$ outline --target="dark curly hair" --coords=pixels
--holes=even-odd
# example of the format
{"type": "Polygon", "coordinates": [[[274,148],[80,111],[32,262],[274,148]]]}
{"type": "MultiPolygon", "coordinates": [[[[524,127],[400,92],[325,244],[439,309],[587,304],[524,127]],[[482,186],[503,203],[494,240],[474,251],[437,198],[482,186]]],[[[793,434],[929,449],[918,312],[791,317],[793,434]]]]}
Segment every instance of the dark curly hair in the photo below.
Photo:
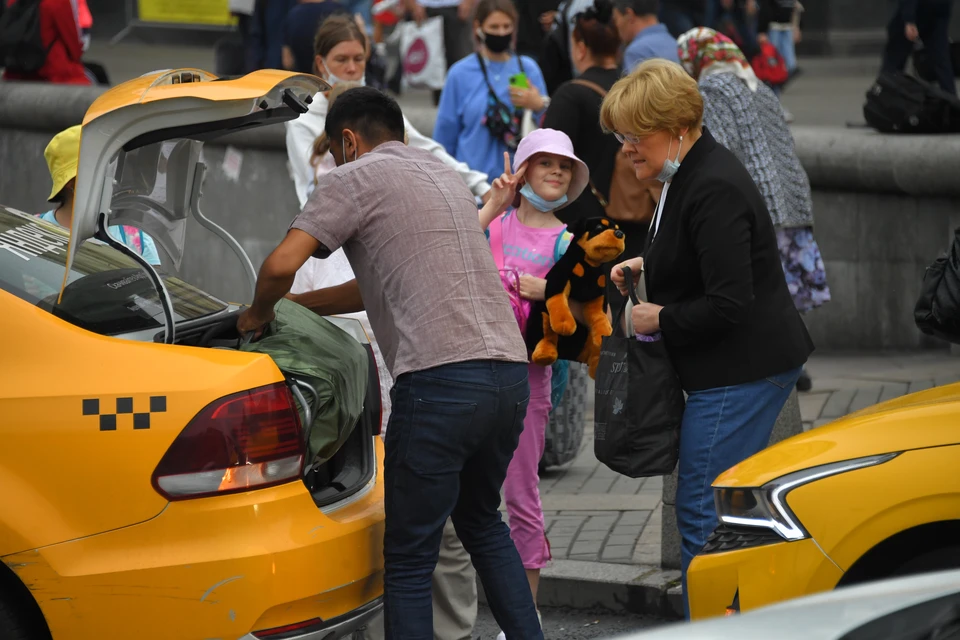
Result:
{"type": "Polygon", "coordinates": [[[575,42],[584,42],[587,48],[594,56],[603,58],[617,56],[621,42],[619,33],[613,21],[613,3],[609,0],[595,0],[594,5],[575,16],[575,24],[572,36],[575,42]]]}

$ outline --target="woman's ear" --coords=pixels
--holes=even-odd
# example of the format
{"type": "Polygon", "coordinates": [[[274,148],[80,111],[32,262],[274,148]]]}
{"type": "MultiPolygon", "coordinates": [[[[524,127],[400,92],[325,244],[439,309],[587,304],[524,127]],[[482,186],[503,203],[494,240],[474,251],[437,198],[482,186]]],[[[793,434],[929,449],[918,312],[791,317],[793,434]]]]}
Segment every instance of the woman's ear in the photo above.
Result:
{"type": "Polygon", "coordinates": [[[315,69],[317,73],[320,77],[324,77],[326,74],[326,70],[320,55],[316,55],[314,62],[315,69]]]}

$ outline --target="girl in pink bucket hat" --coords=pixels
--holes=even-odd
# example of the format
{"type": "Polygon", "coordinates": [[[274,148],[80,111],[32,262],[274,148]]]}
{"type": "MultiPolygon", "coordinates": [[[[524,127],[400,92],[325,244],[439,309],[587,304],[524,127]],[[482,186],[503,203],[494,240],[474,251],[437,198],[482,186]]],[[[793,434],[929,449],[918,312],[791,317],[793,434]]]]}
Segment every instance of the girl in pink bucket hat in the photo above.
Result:
{"type": "MultiPolygon", "coordinates": [[[[514,165],[511,170],[508,154],[504,153],[504,174],[493,182],[490,199],[479,213],[481,227],[487,232],[494,256],[523,332],[532,301],[545,299],[545,275],[565,251],[573,237],[554,213],[577,199],[589,182],[589,169],[574,153],[572,142],[565,133],[551,129],[537,129],[522,139],[515,154],[514,165]]],[[[551,559],[538,487],[538,466],[544,451],[545,432],[551,408],[551,368],[529,363],[530,399],[520,439],[507,473],[504,490],[511,534],[527,573],[533,596],[536,602],[540,571],[551,559]]]]}

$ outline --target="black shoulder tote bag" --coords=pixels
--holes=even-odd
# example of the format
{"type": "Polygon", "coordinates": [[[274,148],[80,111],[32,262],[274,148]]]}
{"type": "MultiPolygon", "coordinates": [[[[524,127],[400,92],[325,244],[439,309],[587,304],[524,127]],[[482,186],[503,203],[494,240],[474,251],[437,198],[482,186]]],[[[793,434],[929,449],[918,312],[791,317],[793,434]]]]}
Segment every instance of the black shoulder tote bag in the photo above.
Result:
{"type": "MultiPolygon", "coordinates": [[[[634,478],[666,475],[672,472],[678,461],[680,430],[685,404],[681,384],[662,339],[647,342],[624,334],[623,315],[627,305],[627,298],[614,319],[613,335],[603,338],[595,383],[595,421],[594,446],[597,459],[617,473],[634,478]]],[[[625,267],[624,272],[627,282],[633,282],[630,270],[625,267]]],[[[630,299],[638,305],[636,293],[631,288],[630,299]]]]}

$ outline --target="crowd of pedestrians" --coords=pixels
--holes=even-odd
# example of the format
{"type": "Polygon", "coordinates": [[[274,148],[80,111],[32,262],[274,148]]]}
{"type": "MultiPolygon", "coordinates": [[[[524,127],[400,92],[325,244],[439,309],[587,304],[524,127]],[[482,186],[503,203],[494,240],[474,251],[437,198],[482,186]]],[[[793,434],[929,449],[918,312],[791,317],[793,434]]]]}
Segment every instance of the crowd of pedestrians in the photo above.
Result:
{"type": "MultiPolygon", "coordinates": [[[[656,0],[591,0],[570,16],[567,3],[518,8],[509,0],[404,3],[414,19],[437,13],[459,25],[467,14],[469,50],[449,66],[431,139],[414,129],[394,100],[364,84],[371,45],[362,22],[350,14],[326,16],[312,40],[312,69],[335,88],[315,97],[307,113],[287,125],[287,147],[301,213],[262,269],[254,303],[238,322],[242,332],[255,331],[272,317],[273,304],[285,294],[320,314],[355,313],[372,331],[391,405],[386,430],[385,636],[391,638],[468,638],[476,613],[476,590],[465,586],[479,574],[504,638],[542,638],[536,606],[540,570],[552,559],[538,491],[538,471],[551,404],[551,368],[532,364],[523,340],[524,308],[545,297],[546,275],[572,241],[567,224],[601,215],[616,220],[626,238],[623,259],[606,267],[609,305],[637,283],[624,282],[624,265],[644,279],[645,300],[633,307],[630,324],[636,333],[662,336],[688,398],[681,433],[678,515],[685,568],[717,522],[708,485],[720,472],[766,446],[774,423],[813,347],[799,314],[830,300],[822,259],[814,239],[809,183],[797,159],[780,100],[729,36],[698,24],[674,36],[656,0]],[[556,54],[560,44],[570,78],[550,91],[535,55],[556,54]],[[415,235],[432,249],[409,261],[409,238],[415,235]],[[545,31],[540,50],[517,43],[541,35],[533,27],[545,31]],[[503,489],[510,529],[497,512],[503,489]],[[566,24],[563,41],[550,38],[566,24]]],[[[716,20],[749,6],[719,2],[716,20]]],[[[764,14],[771,36],[783,17],[764,14]]],[[[781,34],[766,39],[783,45],[781,34]]]]}
{"type": "MultiPolygon", "coordinates": [[[[408,0],[397,5],[414,19],[443,16],[448,47],[449,69],[431,138],[416,130],[393,98],[368,83],[373,44],[361,2],[249,3],[248,35],[270,24],[276,36],[246,62],[318,74],[333,88],[314,96],[308,111],[285,126],[293,188],[302,210],[260,270],[254,300],[237,321],[242,334],[256,333],[273,318],[273,306],[285,296],[322,315],[353,314],[370,333],[383,387],[385,430],[384,626],[367,629],[368,638],[469,639],[477,614],[477,575],[505,639],[542,639],[537,603],[540,572],[552,560],[538,488],[538,471],[555,394],[551,368],[533,364],[523,334],[531,303],[545,299],[547,274],[575,240],[568,229],[580,220],[604,216],[617,222],[626,249],[621,258],[604,266],[608,307],[642,283],[643,298],[629,314],[633,332],[663,341],[687,398],[680,434],[677,510],[684,570],[717,524],[710,484],[719,473],[765,447],[777,417],[794,386],[810,388],[802,368],[813,346],[800,315],[830,300],[824,267],[814,236],[810,184],[799,162],[778,97],[731,36],[702,24],[746,24],[758,14],[766,32],[751,37],[792,52],[796,3],[740,1],[577,0],[531,3],[520,11],[511,0],[408,0]],[[569,78],[551,89],[538,60],[553,70],[569,69],[569,78]],[[510,527],[498,513],[503,490],[510,527]],[[411,259],[411,242],[424,249],[411,259]]],[[[80,135],[76,127],[60,134],[46,151],[57,207],[43,217],[69,226],[80,135]]],[[[119,226],[109,232],[153,262],[150,236],[119,226]]]]}

